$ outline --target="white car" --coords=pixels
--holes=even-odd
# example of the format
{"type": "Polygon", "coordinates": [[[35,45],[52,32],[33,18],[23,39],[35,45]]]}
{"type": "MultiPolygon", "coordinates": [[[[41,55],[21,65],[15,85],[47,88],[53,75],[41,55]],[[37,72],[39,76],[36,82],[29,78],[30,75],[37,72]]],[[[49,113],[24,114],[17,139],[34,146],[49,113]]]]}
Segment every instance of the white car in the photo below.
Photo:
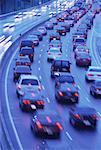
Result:
{"type": "Polygon", "coordinates": [[[21,75],[17,83],[16,84],[16,93],[18,98],[23,95],[23,88],[28,88],[26,87],[32,86],[36,89],[34,90],[38,90],[41,91],[42,89],[41,83],[40,82],[37,76],[33,75],[21,75]]]}
{"type": "Polygon", "coordinates": [[[57,58],[60,58],[62,53],[60,52],[60,48],[58,47],[51,47],[48,52],[47,55],[47,61],[52,61],[57,58]]]}
{"type": "Polygon", "coordinates": [[[88,81],[92,81],[97,79],[101,79],[101,67],[95,66],[89,66],[87,73],[86,71],[85,79],[88,81]]]}

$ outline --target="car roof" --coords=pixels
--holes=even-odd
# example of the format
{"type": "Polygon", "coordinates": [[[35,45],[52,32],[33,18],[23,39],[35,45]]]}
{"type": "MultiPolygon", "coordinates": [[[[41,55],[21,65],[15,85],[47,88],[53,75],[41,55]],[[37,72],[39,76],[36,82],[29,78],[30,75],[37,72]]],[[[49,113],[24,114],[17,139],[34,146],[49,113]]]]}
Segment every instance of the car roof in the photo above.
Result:
{"type": "Polygon", "coordinates": [[[88,115],[86,114],[90,115],[91,113],[91,115],[96,113],[96,112],[95,108],[89,107],[77,107],[74,109],[74,113],[88,115]]]}
{"type": "Polygon", "coordinates": [[[69,83],[65,82],[67,83],[61,83],[61,86],[60,84],[59,90],[66,91],[74,91],[72,92],[77,91],[79,91],[77,89],[73,84],[69,83]]]}
{"type": "Polygon", "coordinates": [[[21,78],[24,79],[34,79],[38,80],[38,77],[34,75],[21,75],[21,78]]]}

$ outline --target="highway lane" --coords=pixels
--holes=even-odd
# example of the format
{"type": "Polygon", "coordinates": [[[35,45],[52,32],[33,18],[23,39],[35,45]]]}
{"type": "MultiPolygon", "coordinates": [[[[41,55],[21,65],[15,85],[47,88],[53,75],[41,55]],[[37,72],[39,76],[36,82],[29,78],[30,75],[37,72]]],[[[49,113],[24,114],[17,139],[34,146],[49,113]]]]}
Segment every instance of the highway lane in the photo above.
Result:
{"type": "MultiPolygon", "coordinates": [[[[69,124],[68,115],[68,111],[70,106],[62,106],[58,104],[57,103],[54,97],[54,82],[50,77],[50,64],[46,61],[47,55],[48,41],[48,37],[47,35],[37,48],[35,48],[35,61],[32,68],[34,74],[38,75],[41,80],[43,85],[45,89],[44,91],[46,96],[46,109],[54,110],[58,111],[62,119],[64,128],[63,134],[61,140],[51,141],[50,140],[46,140],[51,150],[52,149],[63,149],[61,148],[70,149],[78,149],[82,150],[85,149],[95,149],[93,150],[101,149],[100,139],[101,135],[101,131],[100,130],[101,127],[100,120],[98,126],[97,131],[93,132],[85,131],[77,131],[69,124]],[[92,141],[92,145],[88,144],[92,141]]],[[[32,149],[36,147],[36,145],[40,144],[41,140],[36,139],[30,130],[30,114],[24,113],[21,112],[18,105],[18,100],[16,96],[15,90],[10,90],[15,88],[15,86],[12,80],[12,73],[15,61],[13,60],[11,63],[9,73],[7,78],[8,80],[7,84],[7,88],[9,95],[8,99],[9,99],[10,108],[12,113],[14,123],[15,123],[21,142],[25,150],[26,149],[32,149]]],[[[75,31],[74,30],[73,28],[70,33],[68,33],[66,37],[62,37],[63,49],[64,53],[69,57],[71,56],[72,60],[72,73],[74,74],[77,84],[79,84],[80,90],[80,100],[79,105],[88,105],[95,107],[99,112],[100,110],[100,105],[99,105],[101,102],[96,100],[91,96],[89,94],[89,86],[85,81],[84,77],[85,73],[86,70],[82,68],[76,67],[74,59],[72,49],[72,42],[71,33],[75,31]]],[[[17,47],[13,47],[14,51],[17,47]]],[[[16,55],[14,58],[17,58],[17,53],[16,55]]]]}

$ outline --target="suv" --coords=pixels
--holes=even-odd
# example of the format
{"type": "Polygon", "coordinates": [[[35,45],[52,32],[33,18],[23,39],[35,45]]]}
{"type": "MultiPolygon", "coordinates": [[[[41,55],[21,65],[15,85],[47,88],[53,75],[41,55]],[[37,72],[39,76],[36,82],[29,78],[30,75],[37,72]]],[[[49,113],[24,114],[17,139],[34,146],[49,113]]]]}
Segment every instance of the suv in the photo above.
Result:
{"type": "Polygon", "coordinates": [[[53,78],[60,75],[62,71],[63,72],[70,72],[70,65],[71,63],[67,60],[54,60],[51,67],[51,77],[53,78]]]}

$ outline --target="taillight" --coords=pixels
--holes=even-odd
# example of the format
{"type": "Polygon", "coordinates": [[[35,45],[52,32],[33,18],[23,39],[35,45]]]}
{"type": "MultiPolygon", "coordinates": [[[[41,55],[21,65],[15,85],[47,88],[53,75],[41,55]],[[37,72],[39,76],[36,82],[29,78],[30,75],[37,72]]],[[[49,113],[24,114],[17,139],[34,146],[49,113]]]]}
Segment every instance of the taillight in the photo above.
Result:
{"type": "Polygon", "coordinates": [[[34,48],[34,45],[32,45],[32,48],[34,48]]]}
{"type": "Polygon", "coordinates": [[[56,122],[56,126],[61,130],[63,130],[63,128],[59,122],[56,122]]]}
{"type": "Polygon", "coordinates": [[[73,116],[78,119],[81,119],[80,115],[76,114],[73,116]]]}
{"type": "Polygon", "coordinates": [[[36,124],[39,129],[42,129],[42,125],[41,124],[38,120],[36,123],[36,124]]]}
{"type": "Polygon", "coordinates": [[[23,104],[28,105],[30,104],[30,101],[28,100],[23,100],[23,104]]]}
{"type": "Polygon", "coordinates": [[[78,97],[79,95],[79,94],[75,92],[74,95],[74,96],[78,97]]]}
{"type": "Polygon", "coordinates": [[[48,52],[48,56],[49,55],[52,53],[48,52]]]}
{"type": "Polygon", "coordinates": [[[93,119],[97,119],[97,118],[96,114],[93,114],[92,117],[93,119]]]}
{"type": "Polygon", "coordinates": [[[21,90],[21,86],[19,84],[17,88],[20,90],[21,90]]]}
{"type": "Polygon", "coordinates": [[[33,54],[30,54],[30,56],[33,56],[33,54]]]}
{"type": "Polygon", "coordinates": [[[24,54],[20,53],[20,56],[24,56],[24,54]]]}
{"type": "Polygon", "coordinates": [[[16,65],[20,65],[20,63],[18,62],[16,62],[16,65]]]}
{"type": "Polygon", "coordinates": [[[88,74],[88,76],[93,76],[93,74],[88,74]]]}
{"type": "Polygon", "coordinates": [[[47,119],[48,123],[51,123],[52,121],[49,116],[46,116],[46,121],[47,119]]]}
{"type": "Polygon", "coordinates": [[[63,93],[61,92],[58,93],[60,94],[58,95],[63,96],[63,93]]]}
{"type": "Polygon", "coordinates": [[[39,105],[44,105],[44,101],[42,100],[38,100],[37,103],[39,105]]]}

